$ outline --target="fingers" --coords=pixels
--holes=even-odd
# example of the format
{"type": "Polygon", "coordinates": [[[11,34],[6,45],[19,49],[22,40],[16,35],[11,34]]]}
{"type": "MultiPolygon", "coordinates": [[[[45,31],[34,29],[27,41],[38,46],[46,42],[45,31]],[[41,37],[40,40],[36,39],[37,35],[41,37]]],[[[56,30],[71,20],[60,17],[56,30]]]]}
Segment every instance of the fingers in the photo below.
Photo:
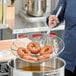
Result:
{"type": "Polygon", "coordinates": [[[53,27],[54,27],[58,24],[57,23],[56,21],[53,21],[53,25],[54,23],[53,27]]]}
{"type": "Polygon", "coordinates": [[[51,15],[49,18],[49,23],[48,21],[49,25],[48,23],[49,27],[52,23],[54,26],[52,27],[55,27],[59,22],[58,18],[54,15],[51,15]]]}

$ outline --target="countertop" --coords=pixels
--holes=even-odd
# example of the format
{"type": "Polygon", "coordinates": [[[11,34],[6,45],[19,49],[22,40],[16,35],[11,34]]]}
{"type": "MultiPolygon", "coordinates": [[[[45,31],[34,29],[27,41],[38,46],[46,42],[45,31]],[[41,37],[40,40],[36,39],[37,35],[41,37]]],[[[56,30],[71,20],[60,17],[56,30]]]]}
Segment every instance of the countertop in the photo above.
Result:
{"type": "MultiPolygon", "coordinates": [[[[42,21],[28,22],[25,20],[27,19],[20,16],[20,15],[16,15],[15,22],[15,26],[12,30],[11,28],[13,34],[25,33],[36,32],[44,32],[48,30],[49,29],[44,19],[44,22],[42,19],[42,21]]],[[[53,29],[51,29],[51,31],[58,30],[64,30],[65,25],[63,23],[61,24],[57,27],[53,29]]]]}
{"type": "Polygon", "coordinates": [[[15,57],[11,52],[11,47],[13,40],[4,40],[0,41],[0,62],[5,62],[15,57]],[[1,54],[2,54],[2,55],[1,56],[1,54]]]}

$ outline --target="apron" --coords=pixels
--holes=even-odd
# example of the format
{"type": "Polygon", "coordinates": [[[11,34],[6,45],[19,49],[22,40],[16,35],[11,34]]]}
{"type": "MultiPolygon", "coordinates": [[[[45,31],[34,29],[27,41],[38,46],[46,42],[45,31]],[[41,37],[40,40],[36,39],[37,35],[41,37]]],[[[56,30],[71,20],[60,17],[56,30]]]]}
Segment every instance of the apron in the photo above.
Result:
{"type": "MultiPolygon", "coordinates": [[[[76,9],[75,11],[76,7],[76,0],[65,0],[66,1],[66,5],[65,12],[63,12],[64,14],[62,14],[62,16],[60,15],[62,17],[64,15],[65,23],[65,29],[63,35],[63,37],[62,37],[64,41],[65,45],[65,47],[64,51],[58,56],[62,58],[66,61],[66,69],[67,69],[73,72],[75,68],[76,64],[76,9]]],[[[62,0],[60,0],[60,1],[61,1],[62,0]]],[[[64,0],[63,0],[63,1],[64,1],[64,0]]]]}

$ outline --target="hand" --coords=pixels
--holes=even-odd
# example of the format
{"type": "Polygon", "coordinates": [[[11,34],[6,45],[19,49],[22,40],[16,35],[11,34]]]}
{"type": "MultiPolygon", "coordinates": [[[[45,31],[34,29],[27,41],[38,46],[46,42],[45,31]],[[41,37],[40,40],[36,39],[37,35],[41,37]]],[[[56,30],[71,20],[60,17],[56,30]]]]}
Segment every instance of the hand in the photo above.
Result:
{"type": "Polygon", "coordinates": [[[55,27],[59,22],[58,18],[54,15],[50,15],[52,16],[49,16],[49,20],[48,25],[50,26],[51,24],[55,25],[52,27],[55,27]]]}

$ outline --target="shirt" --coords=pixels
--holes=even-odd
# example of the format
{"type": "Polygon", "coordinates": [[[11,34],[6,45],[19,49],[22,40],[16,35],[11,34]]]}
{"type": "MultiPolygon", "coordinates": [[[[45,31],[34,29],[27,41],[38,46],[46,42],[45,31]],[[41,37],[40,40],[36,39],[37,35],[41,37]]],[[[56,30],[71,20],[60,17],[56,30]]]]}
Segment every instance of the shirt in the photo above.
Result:
{"type": "Polygon", "coordinates": [[[65,29],[62,37],[64,41],[65,45],[65,47],[63,51],[59,56],[59,57],[63,58],[66,62],[66,67],[65,68],[73,72],[75,68],[76,64],[76,0],[59,0],[59,2],[56,8],[53,13],[53,14],[57,14],[55,13],[57,12],[60,5],[63,4],[63,7],[61,11],[59,16],[58,17],[60,22],[64,20],[65,20],[65,29]]]}

